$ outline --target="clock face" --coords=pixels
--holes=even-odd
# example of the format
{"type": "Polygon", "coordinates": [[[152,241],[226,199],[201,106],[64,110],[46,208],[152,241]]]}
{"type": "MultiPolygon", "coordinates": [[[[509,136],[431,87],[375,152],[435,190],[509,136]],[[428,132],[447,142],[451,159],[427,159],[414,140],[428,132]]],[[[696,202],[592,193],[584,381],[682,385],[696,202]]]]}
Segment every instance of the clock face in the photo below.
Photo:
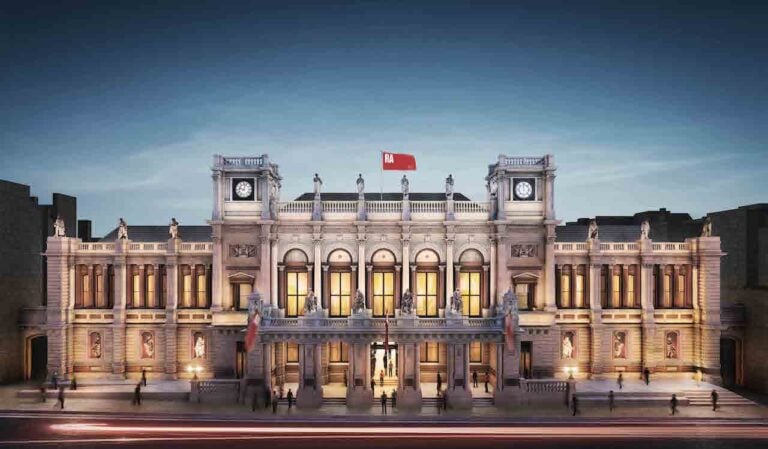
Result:
{"type": "Polygon", "coordinates": [[[252,197],[253,191],[253,187],[252,183],[246,180],[239,180],[234,186],[234,193],[238,199],[248,199],[252,197]]]}
{"type": "Polygon", "coordinates": [[[517,199],[526,200],[531,199],[533,192],[533,187],[531,182],[527,181],[518,181],[515,185],[514,192],[517,199]]]}

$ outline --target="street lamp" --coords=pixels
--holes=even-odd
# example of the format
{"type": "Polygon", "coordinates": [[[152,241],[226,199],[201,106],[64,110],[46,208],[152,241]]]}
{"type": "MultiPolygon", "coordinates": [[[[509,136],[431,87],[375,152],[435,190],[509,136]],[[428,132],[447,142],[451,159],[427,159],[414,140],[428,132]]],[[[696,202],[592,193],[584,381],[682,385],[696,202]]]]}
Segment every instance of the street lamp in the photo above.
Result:
{"type": "Polygon", "coordinates": [[[192,380],[197,382],[198,378],[198,373],[202,372],[202,368],[198,365],[197,365],[193,367],[192,365],[188,365],[187,368],[187,372],[189,373],[193,373],[193,377],[192,380]]]}
{"type": "Polygon", "coordinates": [[[574,374],[578,372],[578,368],[576,367],[564,367],[564,372],[567,374],[569,374],[568,380],[574,380],[574,374]]]}

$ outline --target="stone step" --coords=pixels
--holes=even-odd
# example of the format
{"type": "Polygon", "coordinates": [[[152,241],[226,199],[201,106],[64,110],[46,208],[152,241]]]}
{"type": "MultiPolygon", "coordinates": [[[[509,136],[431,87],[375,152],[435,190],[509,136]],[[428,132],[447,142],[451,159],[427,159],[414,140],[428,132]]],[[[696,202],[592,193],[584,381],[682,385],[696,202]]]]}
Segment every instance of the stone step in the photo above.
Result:
{"type": "MultiPolygon", "coordinates": [[[[726,391],[718,391],[719,396],[718,401],[718,406],[751,406],[756,405],[754,402],[733,392],[725,390],[726,391]]],[[[711,391],[691,390],[683,391],[683,395],[687,396],[692,406],[707,406],[711,407],[712,403],[711,398],[711,391]]]]}

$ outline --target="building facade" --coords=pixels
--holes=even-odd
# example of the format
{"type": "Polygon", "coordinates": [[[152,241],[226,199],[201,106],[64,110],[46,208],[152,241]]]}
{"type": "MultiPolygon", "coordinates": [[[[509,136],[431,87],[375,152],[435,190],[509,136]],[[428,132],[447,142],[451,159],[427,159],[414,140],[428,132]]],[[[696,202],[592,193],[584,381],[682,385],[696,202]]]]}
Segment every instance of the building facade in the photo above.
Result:
{"type": "Polygon", "coordinates": [[[488,377],[498,404],[513,399],[522,379],[649,371],[684,376],[700,369],[712,381],[720,377],[720,238],[694,236],[676,241],[653,241],[653,232],[642,225],[612,241],[610,230],[584,226],[583,238],[559,240],[554,205],[555,174],[554,157],[500,157],[488,169],[486,202],[471,201],[453,190],[453,178],[447,178],[444,193],[411,193],[404,178],[400,193],[367,194],[361,178],[354,193],[323,193],[321,179],[315,174],[314,191],[293,201],[279,201],[282,178],[276,165],[265,155],[253,157],[213,157],[213,213],[208,227],[120,227],[98,242],[88,243],[69,237],[48,239],[48,303],[45,330],[49,343],[48,370],[63,376],[135,376],[143,370],[161,377],[246,378],[252,384],[297,383],[299,404],[319,405],[326,383],[346,383],[348,404],[370,402],[369,381],[393,362],[400,404],[420,403],[422,382],[435,382],[439,373],[454,407],[471,403],[470,373],[488,377]],[[245,340],[249,301],[257,298],[261,324],[256,348],[246,352],[245,340]],[[409,294],[414,300],[414,313],[407,311],[409,294]]]}

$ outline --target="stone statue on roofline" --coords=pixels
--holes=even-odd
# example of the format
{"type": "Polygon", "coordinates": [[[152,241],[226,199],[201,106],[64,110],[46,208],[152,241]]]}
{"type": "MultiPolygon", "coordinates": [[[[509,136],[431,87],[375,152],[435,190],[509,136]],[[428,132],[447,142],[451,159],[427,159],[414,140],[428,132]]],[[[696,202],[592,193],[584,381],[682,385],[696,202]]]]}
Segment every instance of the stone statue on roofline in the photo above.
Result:
{"type": "Polygon", "coordinates": [[[409,195],[409,181],[406,176],[404,174],[401,180],[401,191],[403,195],[403,199],[407,199],[409,195]]]}
{"type": "Polygon", "coordinates": [[[651,229],[649,220],[645,219],[644,219],[641,224],[640,229],[640,236],[641,240],[647,240],[651,237],[650,236],[651,229]]]}
{"type": "Polygon", "coordinates": [[[356,186],[358,194],[359,199],[364,199],[364,197],[365,183],[361,173],[360,173],[356,181],[356,186]]]}
{"type": "Polygon", "coordinates": [[[590,222],[588,230],[588,235],[587,239],[590,240],[598,240],[599,238],[598,226],[596,220],[592,219],[590,222]]]}
{"type": "Polygon", "coordinates": [[[57,215],[53,225],[54,229],[53,237],[61,238],[66,236],[65,229],[65,225],[64,221],[61,217],[60,215],[57,215]]]}
{"type": "Polygon", "coordinates": [[[321,188],[323,183],[321,179],[317,173],[314,174],[313,183],[313,189],[315,197],[319,197],[321,192],[321,188]]]}
{"type": "Polygon", "coordinates": [[[454,185],[454,180],[451,173],[446,179],[445,190],[446,199],[449,201],[453,201],[454,185]]]}
{"type": "Polygon", "coordinates": [[[175,217],[172,217],[169,227],[169,234],[172,240],[173,239],[178,239],[179,237],[179,224],[175,217]]]}
{"type": "Polygon", "coordinates": [[[701,237],[712,237],[712,224],[711,219],[708,215],[704,220],[704,222],[702,228],[701,237]]]}
{"type": "Polygon", "coordinates": [[[118,232],[117,236],[118,240],[127,239],[128,239],[128,226],[124,219],[120,217],[118,227],[118,232]]]}

